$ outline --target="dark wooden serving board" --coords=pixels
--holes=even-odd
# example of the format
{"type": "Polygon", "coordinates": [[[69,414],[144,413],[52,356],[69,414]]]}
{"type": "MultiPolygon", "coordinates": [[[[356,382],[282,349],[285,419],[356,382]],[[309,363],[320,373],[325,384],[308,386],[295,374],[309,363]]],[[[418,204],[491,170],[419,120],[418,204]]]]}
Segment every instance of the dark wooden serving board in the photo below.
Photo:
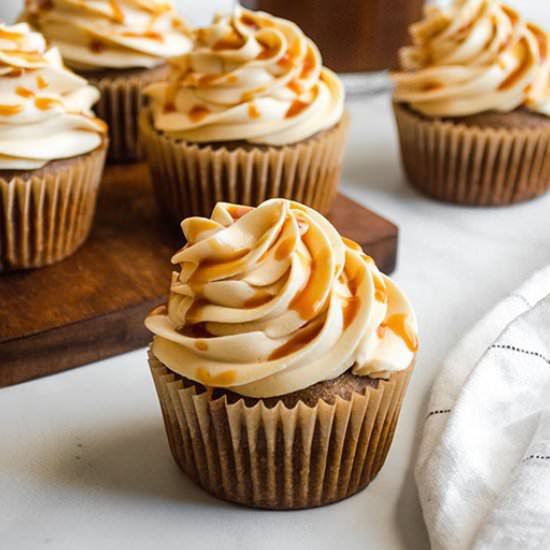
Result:
{"type": "MultiPolygon", "coordinates": [[[[146,167],[142,165],[108,166],[102,185],[94,228],[89,240],[75,255],[56,265],[39,270],[0,275],[0,388],[78,366],[147,345],[151,335],[142,327],[147,311],[166,300],[171,272],[170,256],[182,245],[183,236],[164,228],[155,206],[146,167]]],[[[385,272],[390,273],[395,267],[398,231],[396,226],[340,194],[334,203],[330,218],[341,233],[359,242],[385,272]]]]}

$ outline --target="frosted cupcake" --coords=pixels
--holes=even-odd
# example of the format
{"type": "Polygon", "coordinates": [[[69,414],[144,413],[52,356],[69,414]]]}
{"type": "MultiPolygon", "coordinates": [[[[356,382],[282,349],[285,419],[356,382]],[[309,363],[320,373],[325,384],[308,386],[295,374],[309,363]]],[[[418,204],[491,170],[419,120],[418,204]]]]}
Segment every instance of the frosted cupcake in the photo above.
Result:
{"type": "Polygon", "coordinates": [[[546,160],[550,139],[550,66],[548,34],[534,24],[524,21],[516,11],[496,0],[455,0],[449,8],[426,7],[424,20],[410,27],[414,45],[401,50],[401,63],[404,71],[393,75],[396,85],[394,101],[404,166],[410,182],[422,192],[444,201],[475,205],[503,205],[530,199],[546,192],[550,187],[550,165],[546,160]]]}
{"type": "Polygon", "coordinates": [[[182,226],[188,244],[171,259],[182,268],[173,274],[169,303],[150,313],[145,324],[155,335],[149,356],[172,452],[179,465],[192,479],[217,497],[258,508],[291,509],[319,506],[345,498],[364,488],[381,469],[390,446],[417,349],[415,313],[398,287],[379,271],[358,245],[341,237],[328,221],[309,207],[282,199],[272,199],[255,209],[223,203],[217,204],[210,219],[195,217],[184,220],[182,226]]]}
{"type": "Polygon", "coordinates": [[[181,55],[191,48],[191,33],[176,12],[171,1],[165,0],[97,0],[93,2],[84,2],[80,0],[28,0],[22,17],[43,33],[47,39],[59,48],[66,64],[92,82],[101,92],[101,99],[96,108],[97,115],[107,121],[110,127],[110,144],[109,159],[116,162],[127,162],[139,160],[142,156],[138,142],[138,114],[143,105],[143,87],[155,81],[167,78],[167,58],[181,55]]]}
{"type": "Polygon", "coordinates": [[[48,48],[43,37],[23,23],[12,26],[0,25],[0,271],[38,267],[58,261],[75,251],[88,236],[95,209],[96,197],[103,169],[107,144],[105,123],[93,116],[90,110],[99,97],[99,92],[82,78],[66,69],[56,48],[48,48]]]}
{"type": "Polygon", "coordinates": [[[158,198],[163,209],[176,224],[185,216],[197,214],[208,216],[217,202],[223,200],[256,206],[272,196],[296,199],[326,213],[335,194],[340,174],[347,124],[344,114],[344,92],[341,82],[335,74],[323,66],[318,49],[294,23],[260,12],[254,12],[237,7],[231,15],[217,16],[211,26],[198,30],[194,48],[191,53],[173,61],[169,81],[149,86],[146,93],[151,99],[151,108],[143,114],[141,121],[142,134],[158,198]]]}

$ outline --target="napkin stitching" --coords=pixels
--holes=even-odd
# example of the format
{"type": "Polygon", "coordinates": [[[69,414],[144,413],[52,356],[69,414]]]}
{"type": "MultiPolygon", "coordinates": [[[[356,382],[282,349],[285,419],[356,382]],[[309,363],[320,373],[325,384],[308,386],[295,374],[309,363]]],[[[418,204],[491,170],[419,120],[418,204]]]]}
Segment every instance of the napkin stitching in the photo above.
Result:
{"type": "Polygon", "coordinates": [[[532,460],[550,460],[550,456],[542,455],[530,455],[522,460],[522,462],[526,462],[532,460]]]}
{"type": "Polygon", "coordinates": [[[550,360],[546,357],[538,352],[517,347],[509,345],[499,344],[494,344],[488,349],[501,349],[508,350],[536,357],[541,359],[550,365],[550,360]]]}
{"type": "Polygon", "coordinates": [[[430,411],[426,418],[427,421],[430,417],[437,415],[446,414],[447,414],[451,412],[453,410],[451,409],[442,409],[438,410],[430,411]]]}

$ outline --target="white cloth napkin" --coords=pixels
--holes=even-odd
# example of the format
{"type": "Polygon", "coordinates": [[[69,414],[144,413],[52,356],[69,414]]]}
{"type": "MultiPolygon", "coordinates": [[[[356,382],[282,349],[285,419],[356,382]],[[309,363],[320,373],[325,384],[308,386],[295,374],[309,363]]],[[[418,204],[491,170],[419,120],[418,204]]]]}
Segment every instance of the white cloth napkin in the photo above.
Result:
{"type": "Polygon", "coordinates": [[[466,548],[508,550],[550,549],[550,266],[537,274],[518,291],[508,297],[474,327],[445,361],[441,374],[434,386],[416,470],[420,498],[433,549],[453,550],[466,548]]]}

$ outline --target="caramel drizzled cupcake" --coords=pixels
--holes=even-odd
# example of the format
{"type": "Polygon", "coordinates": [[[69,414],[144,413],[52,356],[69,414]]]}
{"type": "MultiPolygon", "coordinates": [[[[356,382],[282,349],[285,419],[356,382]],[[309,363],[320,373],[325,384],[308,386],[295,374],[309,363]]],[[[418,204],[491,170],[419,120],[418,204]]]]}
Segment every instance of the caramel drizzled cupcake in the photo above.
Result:
{"type": "Polygon", "coordinates": [[[152,82],[166,78],[167,72],[166,59],[188,52],[192,42],[191,34],[169,0],[97,0],[93,2],[84,2],[80,0],[28,0],[22,17],[45,35],[47,39],[59,48],[66,64],[92,82],[101,92],[101,99],[96,108],[97,114],[108,122],[111,129],[109,159],[115,162],[129,162],[139,160],[143,157],[138,142],[138,116],[143,104],[143,88],[152,82]]]}
{"type": "Polygon", "coordinates": [[[505,205],[533,198],[546,192],[550,186],[550,165],[547,152],[550,145],[550,66],[548,34],[536,25],[526,21],[514,10],[497,0],[455,0],[448,9],[429,5],[425,9],[425,19],[410,28],[414,46],[403,48],[400,53],[403,71],[393,75],[395,82],[394,106],[400,137],[404,167],[411,184],[426,194],[445,201],[473,205],[505,205]]]}
{"type": "Polygon", "coordinates": [[[417,349],[415,314],[402,292],[355,243],[343,238],[327,220],[309,207],[283,199],[272,199],[255,208],[218,203],[209,219],[192,217],[181,224],[188,243],[171,259],[181,270],[173,274],[169,303],[150,314],[145,323],[155,336],[148,354],[174,459],[192,479],[217,497],[258,508],[294,509],[318,506],[346,498],[364,488],[382,467],[392,439],[417,349]]]}
{"type": "Polygon", "coordinates": [[[268,198],[281,197],[298,200],[326,213],[335,194],[340,174],[347,124],[344,114],[344,91],[338,76],[323,66],[319,50],[294,23],[260,12],[254,12],[237,7],[231,15],[217,16],[211,26],[197,30],[194,51],[174,61],[168,81],[150,86],[146,92],[151,99],[151,108],[143,114],[141,121],[143,139],[160,205],[175,225],[185,216],[196,214],[208,215],[217,202],[224,200],[256,206],[268,198]]]}
{"type": "Polygon", "coordinates": [[[38,267],[58,261],[75,251],[88,236],[95,210],[97,192],[101,178],[107,145],[107,125],[92,115],[91,108],[99,97],[99,92],[82,78],[66,69],[56,48],[48,48],[44,39],[40,34],[31,31],[26,23],[10,26],[0,25],[0,271],[38,267]]]}

